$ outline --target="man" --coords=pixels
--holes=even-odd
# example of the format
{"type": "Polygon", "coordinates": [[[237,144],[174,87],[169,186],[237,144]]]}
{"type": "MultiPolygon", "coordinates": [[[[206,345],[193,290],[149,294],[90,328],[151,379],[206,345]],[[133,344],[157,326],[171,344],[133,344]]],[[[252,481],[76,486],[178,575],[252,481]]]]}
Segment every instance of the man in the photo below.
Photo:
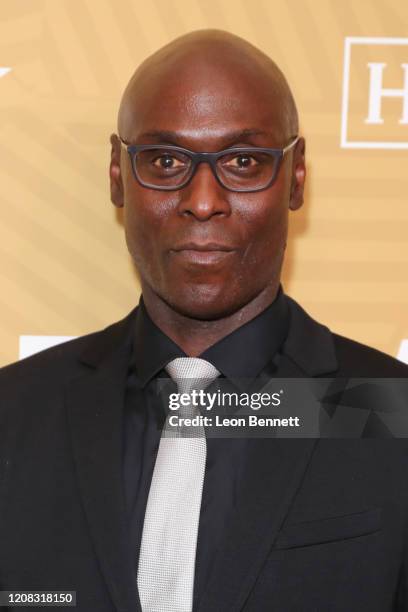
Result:
{"type": "MultiPolygon", "coordinates": [[[[376,611],[407,610],[407,531],[408,505],[407,446],[404,440],[335,440],[260,438],[205,438],[202,429],[194,439],[166,438],[163,432],[168,419],[157,402],[154,381],[168,377],[180,385],[185,378],[222,380],[246,389],[244,379],[378,377],[403,378],[408,368],[388,356],[337,335],[311,319],[280,287],[280,274],[286,244],[289,212],[302,206],[305,175],[305,142],[299,137],[296,106],[283,74],[268,57],[240,38],[218,31],[201,31],[179,38],[146,60],[134,74],[121,100],[117,135],[112,135],[111,202],[123,208],[127,243],[140,274],[143,300],[125,319],[100,332],[67,343],[2,369],[1,377],[0,586],[2,590],[76,591],[79,612],[151,612],[376,611]]],[[[375,419],[360,433],[371,438],[375,419]]]]}

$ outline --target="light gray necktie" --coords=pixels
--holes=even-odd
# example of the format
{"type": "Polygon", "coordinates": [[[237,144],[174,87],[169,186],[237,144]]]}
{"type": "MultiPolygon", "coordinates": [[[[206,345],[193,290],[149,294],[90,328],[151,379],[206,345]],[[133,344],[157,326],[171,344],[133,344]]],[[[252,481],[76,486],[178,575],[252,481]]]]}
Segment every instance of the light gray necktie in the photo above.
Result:
{"type": "MultiPolygon", "coordinates": [[[[143,612],[192,612],[196,548],[206,457],[206,443],[204,426],[194,427],[194,436],[184,437],[182,431],[165,433],[168,423],[167,417],[163,430],[158,450],[149,493],[145,515],[139,560],[137,581],[140,599],[143,612]]],[[[168,364],[166,371],[177,384],[179,393],[187,393],[207,387],[220,373],[211,363],[199,358],[177,358],[168,364]]],[[[171,413],[191,417],[200,414],[198,406],[189,405],[171,413]]]]}

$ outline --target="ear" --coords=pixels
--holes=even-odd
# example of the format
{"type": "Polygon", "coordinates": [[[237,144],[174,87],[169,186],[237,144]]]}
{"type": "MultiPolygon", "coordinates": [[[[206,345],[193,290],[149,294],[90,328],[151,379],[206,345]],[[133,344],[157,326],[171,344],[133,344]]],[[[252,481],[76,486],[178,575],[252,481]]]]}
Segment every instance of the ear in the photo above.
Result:
{"type": "Polygon", "coordinates": [[[289,206],[291,210],[297,210],[302,206],[304,199],[304,189],[306,176],[305,155],[305,142],[304,138],[300,138],[295,147],[293,154],[292,176],[291,191],[289,206]]]}
{"type": "Polygon", "coordinates": [[[111,134],[110,141],[112,146],[111,151],[111,159],[109,169],[111,202],[118,207],[123,207],[124,203],[124,194],[120,163],[121,149],[121,144],[117,134],[111,134]]]}

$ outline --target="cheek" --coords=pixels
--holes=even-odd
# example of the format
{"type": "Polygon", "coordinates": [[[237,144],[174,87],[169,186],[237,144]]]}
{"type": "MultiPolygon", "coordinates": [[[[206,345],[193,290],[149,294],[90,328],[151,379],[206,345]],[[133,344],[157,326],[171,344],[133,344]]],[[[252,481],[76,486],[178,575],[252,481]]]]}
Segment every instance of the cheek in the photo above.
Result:
{"type": "Polygon", "coordinates": [[[164,194],[154,190],[146,189],[138,185],[133,185],[125,191],[124,219],[126,240],[129,251],[142,275],[148,277],[157,277],[159,274],[161,247],[166,229],[169,215],[177,204],[174,195],[164,194]]]}
{"type": "Polygon", "coordinates": [[[272,198],[267,192],[263,200],[257,199],[252,206],[247,206],[239,213],[246,231],[246,246],[242,261],[243,265],[257,269],[257,275],[272,268],[274,262],[279,263],[283,254],[286,244],[288,224],[288,206],[283,198],[272,198]]]}

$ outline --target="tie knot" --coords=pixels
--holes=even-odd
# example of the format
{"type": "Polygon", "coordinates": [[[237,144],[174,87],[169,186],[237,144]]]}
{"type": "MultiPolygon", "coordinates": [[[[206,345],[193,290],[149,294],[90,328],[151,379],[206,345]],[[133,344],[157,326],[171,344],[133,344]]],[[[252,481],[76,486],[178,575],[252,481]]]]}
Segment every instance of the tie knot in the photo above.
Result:
{"type": "Polygon", "coordinates": [[[204,389],[220,375],[220,372],[209,362],[203,359],[190,357],[184,358],[177,358],[172,361],[164,368],[169,375],[176,383],[180,392],[188,392],[194,389],[204,389]]]}

